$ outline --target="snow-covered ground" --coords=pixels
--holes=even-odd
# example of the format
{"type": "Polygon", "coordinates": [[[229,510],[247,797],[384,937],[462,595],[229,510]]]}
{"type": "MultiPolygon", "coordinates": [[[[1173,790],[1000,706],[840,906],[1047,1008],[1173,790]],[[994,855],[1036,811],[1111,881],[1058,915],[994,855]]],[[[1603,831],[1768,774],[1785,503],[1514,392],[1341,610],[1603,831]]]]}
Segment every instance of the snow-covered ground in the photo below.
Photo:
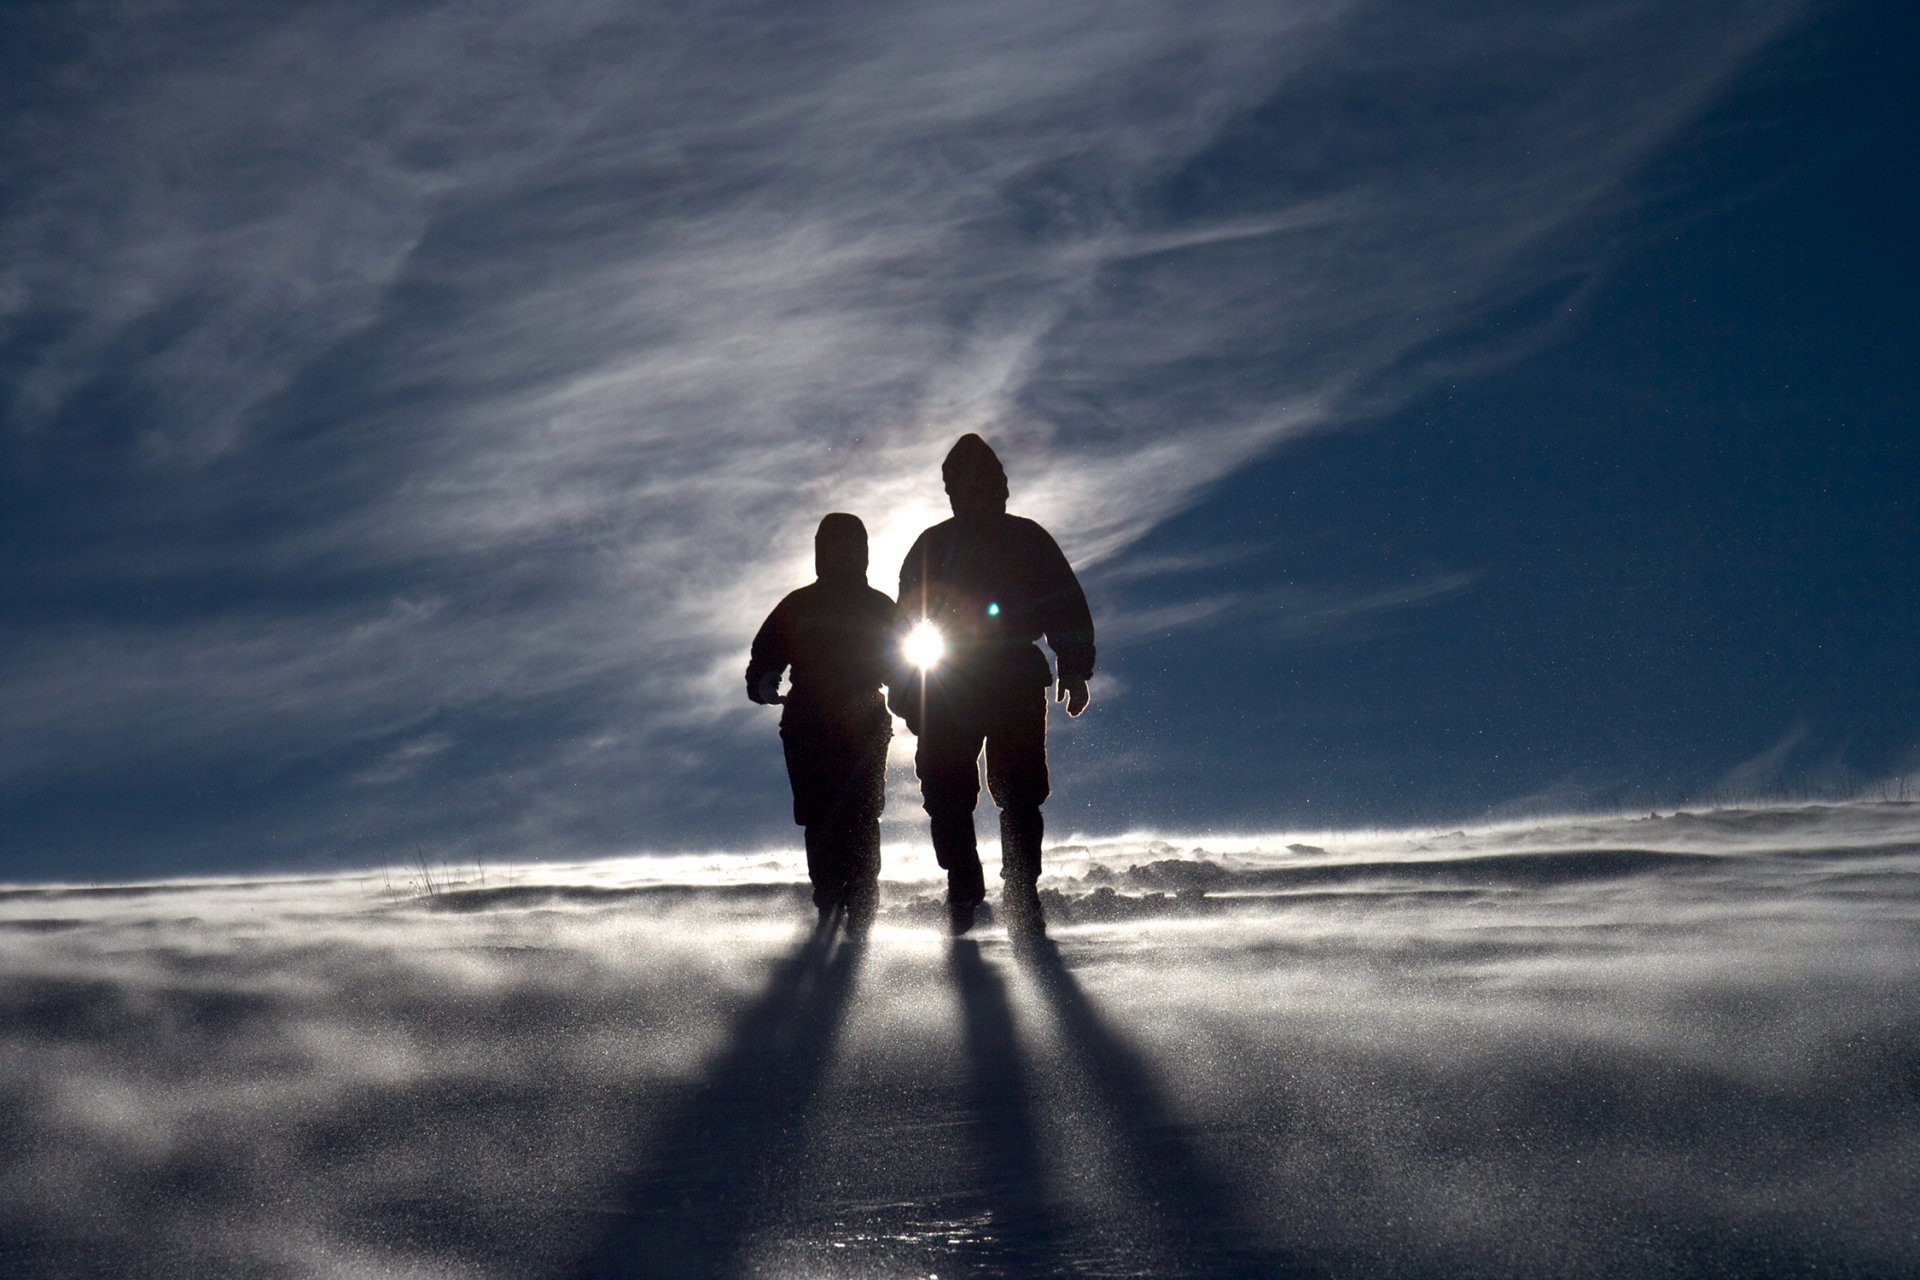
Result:
{"type": "Polygon", "coordinates": [[[11,1276],[477,1276],[1902,1275],[1920,1268],[1920,805],[1883,803],[1559,820],[1467,830],[1064,842],[1049,854],[1051,941],[1016,951],[997,927],[953,943],[937,932],[937,887],[923,849],[891,849],[882,922],[865,948],[810,936],[795,857],[639,858],[579,866],[436,868],[430,895],[418,874],[0,889],[0,1274],[11,1276]]]}

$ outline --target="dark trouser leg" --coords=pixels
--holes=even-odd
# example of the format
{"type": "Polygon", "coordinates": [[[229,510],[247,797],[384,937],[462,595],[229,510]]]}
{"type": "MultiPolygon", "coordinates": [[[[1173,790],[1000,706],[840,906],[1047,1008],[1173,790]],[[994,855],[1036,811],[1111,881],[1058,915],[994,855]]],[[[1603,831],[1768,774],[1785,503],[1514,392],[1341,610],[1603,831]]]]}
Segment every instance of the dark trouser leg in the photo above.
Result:
{"type": "Polygon", "coordinates": [[[1045,935],[1044,913],[1036,890],[1040,871],[1040,851],[1044,825],[1039,808],[1010,808],[1001,811],[1002,871],[1002,907],[1010,936],[1016,940],[1037,938],[1045,935]]]}
{"type": "Polygon", "coordinates": [[[880,822],[885,800],[885,768],[888,742],[892,733],[891,720],[883,708],[869,727],[860,760],[848,785],[845,807],[846,817],[845,857],[848,929],[857,936],[866,933],[877,913],[879,872],[881,867],[880,822]]]}
{"type": "Polygon", "coordinates": [[[948,872],[948,904],[950,930],[957,936],[968,931],[974,925],[976,908],[985,898],[984,878],[973,827],[972,810],[933,806],[930,802],[929,806],[936,859],[948,872]]]}
{"type": "Polygon", "coordinates": [[[794,819],[804,827],[808,869],[815,904],[825,912],[846,901],[856,886],[869,902],[876,900],[879,863],[879,822],[884,802],[884,772],[891,722],[876,693],[869,705],[800,714],[792,703],[783,717],[781,736],[794,797],[794,819]]]}
{"type": "Polygon", "coordinates": [[[849,883],[847,896],[846,925],[850,934],[860,936],[870,930],[877,914],[878,900],[878,880],[854,880],[849,883]]]}
{"type": "Polygon", "coordinates": [[[988,787],[1000,811],[1003,892],[1002,901],[1010,937],[1031,939],[1044,936],[1044,918],[1036,886],[1042,870],[1043,820],[1040,807],[1050,790],[1045,747],[1046,691],[1042,684],[1010,687],[997,707],[985,741],[988,787]]]}
{"type": "Polygon", "coordinates": [[[880,863],[880,835],[877,809],[870,818],[862,818],[847,835],[846,881],[847,927],[853,934],[862,934],[870,928],[877,912],[880,863]]]}
{"type": "Polygon", "coordinates": [[[803,827],[807,869],[812,888],[812,900],[824,915],[839,901],[844,885],[844,874],[838,867],[838,846],[832,827],[832,800],[836,783],[834,772],[835,738],[827,725],[814,717],[802,716],[791,704],[782,715],[780,734],[793,797],[794,821],[803,827]]]}
{"type": "Polygon", "coordinates": [[[1047,706],[1045,686],[1010,688],[997,710],[985,739],[988,789],[1000,811],[1002,877],[1007,883],[1033,887],[1041,874],[1044,825],[1040,807],[1050,794],[1045,739],[1047,706]]]}
{"type": "Polygon", "coordinates": [[[948,872],[949,900],[956,903],[977,903],[985,898],[984,875],[978,851],[972,809],[930,808],[932,839],[937,863],[948,872]]]}
{"type": "Polygon", "coordinates": [[[921,783],[923,805],[930,819],[932,841],[937,862],[948,872],[949,904],[968,908],[984,899],[984,882],[972,817],[979,790],[979,757],[983,735],[972,722],[972,712],[952,701],[945,690],[930,696],[915,754],[915,768],[921,783]]]}
{"type": "Polygon", "coordinates": [[[1000,814],[1000,833],[1002,857],[1001,879],[1011,884],[1034,886],[1041,873],[1041,853],[1044,830],[1044,818],[1039,808],[1022,806],[1003,809],[1000,814]]]}
{"type": "Polygon", "coordinates": [[[845,899],[848,880],[844,837],[825,822],[805,827],[805,843],[809,878],[812,883],[812,902],[824,912],[845,899]]]}

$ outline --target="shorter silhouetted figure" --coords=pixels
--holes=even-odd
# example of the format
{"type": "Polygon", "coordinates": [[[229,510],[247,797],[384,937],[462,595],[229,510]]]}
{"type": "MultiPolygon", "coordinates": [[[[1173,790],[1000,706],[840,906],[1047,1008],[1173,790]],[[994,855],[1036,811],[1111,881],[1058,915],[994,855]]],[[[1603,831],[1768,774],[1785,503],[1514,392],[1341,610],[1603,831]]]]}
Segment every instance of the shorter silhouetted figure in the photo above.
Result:
{"type": "Polygon", "coordinates": [[[748,697],[758,704],[784,704],[779,728],[793,796],[795,821],[804,827],[808,871],[823,924],[844,904],[850,932],[865,932],[877,907],[885,765],[892,724],[881,686],[886,682],[898,618],[892,599],[867,585],[868,546],[865,525],[854,515],[833,512],[821,520],[815,539],[817,581],[790,593],[773,609],[754,639],[746,675],[748,697]],[[784,699],[779,692],[781,674],[791,668],[791,685],[784,699]]]}

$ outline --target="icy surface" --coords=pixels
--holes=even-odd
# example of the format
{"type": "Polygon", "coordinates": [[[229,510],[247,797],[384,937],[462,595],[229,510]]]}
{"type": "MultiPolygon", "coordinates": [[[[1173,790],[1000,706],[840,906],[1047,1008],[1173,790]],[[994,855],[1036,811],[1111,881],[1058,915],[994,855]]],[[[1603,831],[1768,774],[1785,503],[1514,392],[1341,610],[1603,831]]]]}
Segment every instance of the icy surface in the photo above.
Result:
{"type": "Polygon", "coordinates": [[[1050,942],[1017,948],[994,926],[956,944],[937,933],[937,888],[924,849],[890,848],[882,923],[864,949],[810,937],[794,854],[472,868],[348,877],[0,889],[0,1274],[50,1276],[1108,1275],[1902,1275],[1920,1253],[1920,805],[1862,804],[1573,819],[1468,830],[1063,840],[1049,851],[1050,942]]]}

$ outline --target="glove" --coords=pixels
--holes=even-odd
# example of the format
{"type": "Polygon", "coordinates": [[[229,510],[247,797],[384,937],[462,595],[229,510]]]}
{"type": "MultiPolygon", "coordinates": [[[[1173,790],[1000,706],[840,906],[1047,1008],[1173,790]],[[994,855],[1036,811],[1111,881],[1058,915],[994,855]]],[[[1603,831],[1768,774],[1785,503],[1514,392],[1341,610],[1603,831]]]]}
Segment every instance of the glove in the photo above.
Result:
{"type": "Polygon", "coordinates": [[[753,702],[764,705],[780,705],[784,700],[779,693],[780,672],[770,672],[763,675],[754,687],[749,690],[749,697],[753,702]]]}
{"type": "Polygon", "coordinates": [[[1078,717],[1086,708],[1090,701],[1090,693],[1088,681],[1084,678],[1061,678],[1057,683],[1055,694],[1056,701],[1065,703],[1065,708],[1069,717],[1078,717]]]}

